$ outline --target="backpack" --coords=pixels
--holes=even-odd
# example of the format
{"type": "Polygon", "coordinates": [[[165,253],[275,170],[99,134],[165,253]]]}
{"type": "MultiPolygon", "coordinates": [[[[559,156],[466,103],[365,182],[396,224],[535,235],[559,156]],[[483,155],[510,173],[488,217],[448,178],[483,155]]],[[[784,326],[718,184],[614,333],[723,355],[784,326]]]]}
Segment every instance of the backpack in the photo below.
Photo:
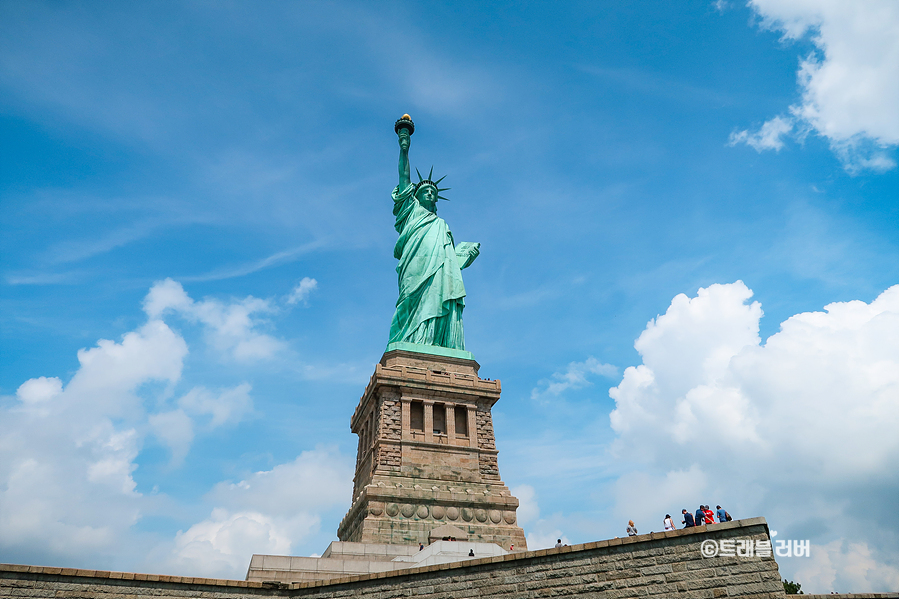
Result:
{"type": "Polygon", "coordinates": [[[732,519],[731,515],[727,512],[725,510],[725,517],[727,522],[732,521],[732,519]]]}

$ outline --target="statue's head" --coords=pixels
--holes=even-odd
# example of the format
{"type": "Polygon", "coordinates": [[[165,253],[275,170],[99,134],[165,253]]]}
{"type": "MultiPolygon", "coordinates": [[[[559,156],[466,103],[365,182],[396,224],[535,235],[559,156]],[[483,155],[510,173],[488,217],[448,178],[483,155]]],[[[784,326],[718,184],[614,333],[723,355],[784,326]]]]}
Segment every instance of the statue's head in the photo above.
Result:
{"type": "Polygon", "coordinates": [[[416,190],[415,195],[419,202],[426,208],[432,211],[436,211],[436,203],[439,197],[437,188],[433,185],[419,185],[416,190]]]}
{"type": "Polygon", "coordinates": [[[440,192],[447,190],[451,188],[439,188],[438,185],[446,176],[442,177],[436,181],[432,181],[433,171],[433,166],[427,178],[423,178],[417,168],[416,171],[419,178],[419,182],[415,186],[414,194],[417,200],[427,209],[436,212],[436,204],[439,199],[448,200],[440,195],[440,192]]]}

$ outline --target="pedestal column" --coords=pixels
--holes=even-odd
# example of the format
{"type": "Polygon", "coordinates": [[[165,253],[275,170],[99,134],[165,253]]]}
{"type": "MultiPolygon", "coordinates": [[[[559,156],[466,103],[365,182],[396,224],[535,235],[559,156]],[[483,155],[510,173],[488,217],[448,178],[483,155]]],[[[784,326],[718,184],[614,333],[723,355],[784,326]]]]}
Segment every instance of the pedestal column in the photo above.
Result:
{"type": "Polygon", "coordinates": [[[426,443],[434,443],[433,430],[433,401],[427,401],[427,400],[423,402],[424,404],[424,439],[426,443]]]}

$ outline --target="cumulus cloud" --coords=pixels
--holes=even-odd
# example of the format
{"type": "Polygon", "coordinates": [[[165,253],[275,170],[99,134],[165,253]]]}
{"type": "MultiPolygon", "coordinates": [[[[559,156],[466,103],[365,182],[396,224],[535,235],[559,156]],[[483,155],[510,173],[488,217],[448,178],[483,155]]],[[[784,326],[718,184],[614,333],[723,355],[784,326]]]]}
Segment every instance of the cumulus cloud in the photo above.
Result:
{"type": "Polygon", "coordinates": [[[539,517],[540,513],[536,498],[536,493],[534,488],[529,485],[521,485],[511,489],[512,495],[519,499],[519,506],[516,513],[519,525],[524,526],[536,521],[539,517]]]}
{"type": "Polygon", "coordinates": [[[158,318],[168,312],[173,312],[186,319],[204,325],[211,345],[238,361],[252,361],[272,357],[285,348],[283,342],[257,330],[264,324],[258,315],[274,311],[274,307],[266,300],[250,297],[227,304],[215,299],[195,301],[187,295],[180,283],[168,278],[154,284],[144,301],[144,309],[151,318],[158,318]]]}
{"type": "Polygon", "coordinates": [[[899,325],[899,285],[887,290],[869,304],[861,301],[832,303],[821,312],[800,313],[783,322],[779,331],[762,344],[758,331],[763,309],[741,281],[699,290],[696,297],[676,296],[665,314],[651,321],[635,344],[644,362],[626,370],[619,385],[609,391],[617,406],[609,418],[618,435],[613,452],[630,467],[615,485],[616,516],[660,524],[662,515],[704,503],[722,503],[736,517],[764,515],[783,538],[811,538],[813,551],[833,554],[828,567],[822,553],[813,562],[781,563],[782,572],[793,573],[805,588],[815,591],[847,589],[858,592],[890,588],[885,582],[899,575],[898,530],[888,507],[899,493],[896,467],[899,457],[899,325]],[[798,578],[814,566],[835,569],[830,577],[798,578]]]}
{"type": "Polygon", "coordinates": [[[182,409],[150,415],[148,421],[151,429],[158,439],[164,443],[170,450],[172,455],[172,465],[179,466],[187,454],[194,437],[193,421],[182,409]]]}
{"type": "Polygon", "coordinates": [[[538,386],[533,389],[531,393],[532,399],[544,399],[550,396],[557,397],[568,389],[579,389],[592,385],[587,376],[593,374],[611,378],[618,376],[618,369],[613,365],[601,363],[591,356],[583,362],[571,362],[563,372],[554,372],[550,379],[545,379],[538,381],[538,386]]]}
{"type": "Polygon", "coordinates": [[[170,449],[172,456],[171,465],[176,466],[181,464],[188,452],[195,435],[195,421],[205,421],[205,426],[210,430],[226,424],[239,422],[248,414],[252,412],[253,402],[250,395],[251,387],[248,383],[243,383],[232,388],[222,390],[218,395],[201,386],[194,387],[177,401],[178,408],[172,410],[149,415],[148,421],[150,428],[156,437],[170,449]]]}
{"type": "Polygon", "coordinates": [[[289,555],[292,548],[320,529],[319,513],[348,501],[351,494],[352,465],[333,449],[318,448],[302,453],[294,461],[277,466],[271,470],[256,472],[238,482],[225,481],[215,486],[206,498],[216,506],[209,517],[178,533],[170,561],[177,568],[191,567],[189,571],[208,576],[243,577],[253,553],[289,555]]]}
{"type": "Polygon", "coordinates": [[[146,441],[153,437],[170,450],[173,467],[184,462],[196,437],[208,431],[238,424],[254,412],[250,383],[221,388],[193,385],[187,392],[178,392],[189,350],[186,341],[162,319],[172,313],[198,324],[209,333],[207,338],[233,360],[251,355],[241,344],[272,347],[281,343],[257,331],[254,314],[271,310],[267,303],[253,298],[225,303],[214,300],[193,301],[178,283],[169,279],[154,285],[143,302],[148,322],[116,341],[100,339],[95,346],[78,351],[79,368],[67,383],[57,377],[37,377],[21,383],[14,397],[4,397],[0,406],[0,553],[50,564],[113,568],[243,578],[252,552],[287,554],[318,532],[322,512],[339,507],[351,497],[353,463],[327,447],[304,452],[291,462],[213,486],[205,498],[210,515],[165,540],[141,534],[135,526],[146,513],[158,513],[160,502],[180,512],[190,507],[169,497],[142,494],[133,476],[146,441]]]}
{"type": "Polygon", "coordinates": [[[39,377],[27,381],[20,386],[17,391],[17,396],[19,400],[26,404],[33,404],[42,403],[48,401],[62,392],[62,383],[60,379],[56,377],[39,377]]]}
{"type": "MultiPolygon", "coordinates": [[[[809,559],[802,562],[796,572],[796,580],[820,581],[822,586],[845,589],[899,589],[899,571],[876,561],[867,543],[853,543],[840,539],[816,548],[815,552],[811,554],[809,559]]],[[[803,582],[803,587],[812,587],[803,582]]]]}
{"type": "Polygon", "coordinates": [[[195,415],[206,415],[210,417],[209,426],[213,428],[230,423],[239,422],[244,416],[252,411],[253,403],[250,394],[252,387],[247,383],[243,383],[233,388],[227,389],[216,395],[201,386],[194,388],[178,400],[178,405],[185,411],[195,415]]]}
{"type": "MultiPolygon", "coordinates": [[[[290,555],[291,541],[283,526],[276,523],[271,518],[257,512],[245,512],[231,513],[223,509],[215,509],[209,518],[193,526],[185,532],[178,531],[175,542],[175,558],[180,567],[189,567],[191,572],[208,577],[241,578],[237,573],[247,569],[252,553],[290,555]]],[[[299,517],[304,532],[308,532],[318,521],[307,522],[305,518],[299,517]]]]}
{"type": "Polygon", "coordinates": [[[202,315],[206,307],[197,307],[176,283],[169,281],[152,289],[145,300],[148,322],[117,340],[100,339],[95,346],[77,351],[78,369],[66,384],[59,377],[39,377],[26,380],[0,407],[0,550],[10,555],[38,555],[64,563],[78,563],[85,555],[102,556],[103,561],[115,560],[123,547],[132,545],[132,527],[150,505],[134,480],[138,457],[149,434],[154,436],[171,450],[173,466],[183,461],[198,433],[239,422],[252,412],[251,385],[244,383],[215,391],[197,385],[174,401],[176,387],[181,381],[188,350],[187,342],[161,319],[166,310],[195,310],[202,315]]]}
{"type": "Polygon", "coordinates": [[[188,351],[184,340],[162,322],[153,319],[137,330],[125,334],[120,342],[100,340],[95,347],[78,351],[79,368],[66,386],[56,377],[33,378],[19,386],[15,402],[0,410],[0,548],[5,551],[37,551],[50,558],[70,561],[86,553],[113,554],[123,535],[139,518],[141,498],[132,475],[141,445],[141,430],[145,413],[139,391],[146,383],[175,384],[181,377],[183,361],[188,351]]]}
{"type": "Polygon", "coordinates": [[[872,0],[864,2],[843,2],[839,0],[751,0],[749,4],[760,17],[764,27],[781,32],[785,41],[796,41],[808,37],[817,50],[801,60],[797,76],[801,99],[788,110],[789,116],[775,116],[754,133],[744,129],[731,135],[731,143],[747,143],[758,151],[782,148],[784,136],[794,130],[801,136],[810,130],[826,138],[849,172],[864,170],[885,171],[896,167],[895,161],[887,152],[899,144],[899,81],[899,69],[899,4],[890,0],[872,0]]]}
{"type": "Polygon", "coordinates": [[[316,280],[305,276],[295,287],[287,298],[287,303],[293,305],[301,302],[306,303],[307,299],[311,292],[317,289],[318,284],[316,280]]]}
{"type": "Polygon", "coordinates": [[[517,511],[519,525],[525,530],[529,551],[554,547],[559,539],[564,544],[570,544],[568,537],[563,534],[558,526],[558,518],[540,519],[540,511],[535,490],[531,485],[521,485],[511,489],[512,495],[519,499],[519,507],[517,511]]]}
{"type": "Polygon", "coordinates": [[[46,415],[49,411],[51,405],[50,401],[62,393],[62,381],[56,377],[38,377],[25,382],[16,390],[16,398],[29,408],[32,413],[37,414],[46,415]]]}

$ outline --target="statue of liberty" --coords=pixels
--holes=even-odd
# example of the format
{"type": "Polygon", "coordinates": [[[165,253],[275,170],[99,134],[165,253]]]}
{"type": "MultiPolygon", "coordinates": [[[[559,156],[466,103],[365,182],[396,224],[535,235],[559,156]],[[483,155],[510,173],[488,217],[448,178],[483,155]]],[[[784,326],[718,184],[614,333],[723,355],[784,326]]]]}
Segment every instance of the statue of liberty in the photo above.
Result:
{"type": "Polygon", "coordinates": [[[448,190],[437,187],[443,178],[433,181],[433,166],[427,178],[423,179],[417,168],[419,183],[412,184],[408,153],[414,126],[409,115],[404,115],[395,125],[400,148],[399,161],[399,183],[392,193],[394,203],[395,227],[399,235],[393,254],[399,262],[396,268],[398,274],[399,294],[391,326],[388,349],[399,348],[407,343],[461,350],[465,349],[462,321],[465,291],[460,270],[469,266],[479,254],[480,243],[465,242],[456,245],[451,232],[445,221],[437,215],[437,201],[444,198],[439,193],[448,190]]]}

